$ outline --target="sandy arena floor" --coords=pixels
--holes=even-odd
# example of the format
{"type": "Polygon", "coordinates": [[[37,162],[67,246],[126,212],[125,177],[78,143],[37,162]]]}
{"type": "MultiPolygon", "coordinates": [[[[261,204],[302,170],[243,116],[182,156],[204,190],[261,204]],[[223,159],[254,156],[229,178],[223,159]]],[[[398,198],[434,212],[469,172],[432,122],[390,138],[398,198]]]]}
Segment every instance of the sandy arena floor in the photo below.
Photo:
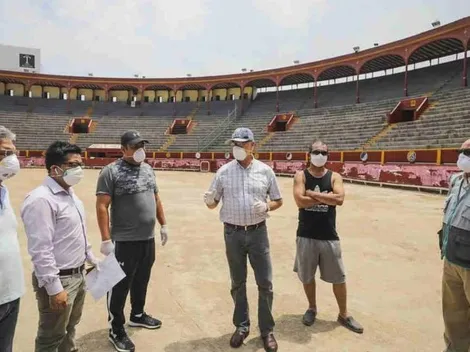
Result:
{"type": "MultiPolygon", "coordinates": [[[[364,335],[358,335],[336,324],[337,308],[330,284],[319,281],[317,287],[318,317],[314,327],[305,327],[300,320],[307,306],[302,287],[292,270],[294,255],[297,212],[292,195],[292,178],[278,178],[284,198],[284,207],[271,214],[268,225],[274,274],[274,312],[276,323],[275,333],[279,344],[279,351],[326,351],[330,352],[401,351],[441,351],[443,327],[440,300],[441,265],[436,232],[440,225],[444,196],[407,191],[346,184],[346,199],[343,207],[338,207],[338,228],[342,240],[343,256],[347,272],[350,312],[365,328],[364,335]]],[[[225,257],[221,223],[218,219],[218,210],[210,211],[203,205],[202,194],[210,184],[213,174],[167,172],[157,172],[157,178],[170,229],[169,241],[165,247],[158,246],[157,260],[153,270],[145,311],[163,320],[161,330],[128,329],[138,351],[190,352],[231,351],[229,339],[233,331],[229,273],[225,257]]],[[[21,309],[15,340],[15,352],[32,352],[37,324],[37,308],[31,285],[31,264],[21,220],[19,234],[22,250],[27,292],[21,303],[21,309]]],[[[80,351],[113,351],[107,339],[107,316],[104,299],[96,302],[88,295],[78,333],[80,351]]],[[[87,208],[88,237],[99,255],[100,237],[95,217],[94,192],[98,170],[86,170],[86,180],[75,189],[87,208]]],[[[41,183],[46,172],[42,170],[22,170],[20,175],[7,182],[18,218],[20,205],[26,193],[41,183]]],[[[248,286],[252,326],[251,334],[240,351],[263,351],[257,325],[257,291],[251,268],[249,269],[248,286]]],[[[129,309],[128,304],[125,312],[127,320],[129,309]]]]}

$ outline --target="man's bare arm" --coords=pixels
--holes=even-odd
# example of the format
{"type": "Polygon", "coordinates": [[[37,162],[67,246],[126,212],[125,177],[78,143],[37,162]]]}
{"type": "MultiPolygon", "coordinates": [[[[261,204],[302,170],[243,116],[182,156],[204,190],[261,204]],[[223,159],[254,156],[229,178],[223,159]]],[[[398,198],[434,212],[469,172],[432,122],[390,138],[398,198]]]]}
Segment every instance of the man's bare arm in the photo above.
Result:
{"type": "Polygon", "coordinates": [[[166,220],[162,203],[158,193],[155,194],[156,204],[157,213],[156,216],[158,221],[161,226],[166,225],[166,220]]]}
{"type": "Polygon", "coordinates": [[[318,192],[315,192],[310,190],[306,192],[307,196],[317,200],[323,204],[334,206],[340,206],[343,204],[345,195],[343,181],[342,177],[337,173],[333,173],[333,181],[332,179],[333,187],[333,191],[327,194],[318,192]]]}
{"type": "Polygon", "coordinates": [[[98,225],[100,230],[101,236],[102,241],[106,241],[110,240],[109,221],[109,206],[111,202],[111,196],[105,194],[101,194],[97,196],[96,203],[96,210],[98,225]]]}
{"type": "Polygon", "coordinates": [[[278,200],[270,201],[269,200],[268,204],[270,211],[274,211],[281,207],[283,204],[283,200],[281,199],[278,200]]]}
{"type": "Polygon", "coordinates": [[[306,195],[306,191],[305,187],[303,171],[297,171],[294,177],[294,181],[293,192],[294,199],[298,208],[308,208],[321,203],[316,199],[314,199],[306,195]]]}

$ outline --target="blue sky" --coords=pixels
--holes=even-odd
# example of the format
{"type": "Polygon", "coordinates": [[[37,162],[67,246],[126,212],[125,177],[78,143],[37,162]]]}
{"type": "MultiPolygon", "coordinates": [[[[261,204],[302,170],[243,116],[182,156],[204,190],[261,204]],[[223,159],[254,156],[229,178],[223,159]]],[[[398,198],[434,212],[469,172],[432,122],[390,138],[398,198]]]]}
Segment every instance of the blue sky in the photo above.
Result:
{"type": "Polygon", "coordinates": [[[91,71],[95,76],[130,77],[136,74],[152,77],[181,77],[189,73],[195,76],[237,73],[243,68],[258,70],[291,65],[296,60],[307,62],[352,52],[352,48],[357,45],[364,49],[372,47],[375,42],[386,43],[430,29],[433,21],[438,18],[443,25],[470,14],[470,0],[396,0],[392,1],[374,0],[175,0],[50,0],[46,3],[36,0],[0,0],[0,44],[41,48],[42,73],[84,75],[91,71]]]}

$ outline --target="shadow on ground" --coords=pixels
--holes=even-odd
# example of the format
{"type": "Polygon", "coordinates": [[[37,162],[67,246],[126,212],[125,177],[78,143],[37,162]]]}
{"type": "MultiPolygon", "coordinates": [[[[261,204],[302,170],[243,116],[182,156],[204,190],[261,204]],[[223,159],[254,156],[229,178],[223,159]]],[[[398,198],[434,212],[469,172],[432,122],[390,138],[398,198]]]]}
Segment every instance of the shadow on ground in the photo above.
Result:
{"type": "MultiPolygon", "coordinates": [[[[302,344],[306,344],[310,343],[312,339],[312,335],[331,331],[340,326],[336,321],[329,321],[317,319],[314,325],[309,327],[302,324],[302,315],[284,315],[276,320],[275,335],[281,351],[282,341],[287,341],[291,343],[302,344]]],[[[230,351],[229,343],[232,333],[221,336],[212,338],[210,337],[193,340],[172,343],[165,347],[164,352],[211,352],[230,351]]],[[[241,351],[252,352],[263,350],[263,344],[256,326],[253,326],[245,345],[240,349],[241,351]]]]}

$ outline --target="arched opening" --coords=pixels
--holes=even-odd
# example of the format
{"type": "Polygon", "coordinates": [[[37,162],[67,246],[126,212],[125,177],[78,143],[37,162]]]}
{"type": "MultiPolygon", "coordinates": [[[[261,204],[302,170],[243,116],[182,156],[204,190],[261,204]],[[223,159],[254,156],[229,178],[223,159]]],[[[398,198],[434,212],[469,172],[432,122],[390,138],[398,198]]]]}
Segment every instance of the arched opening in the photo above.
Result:
{"type": "Polygon", "coordinates": [[[390,54],[371,59],[365,62],[361,67],[359,71],[359,75],[361,92],[361,101],[363,102],[383,100],[402,96],[405,83],[405,59],[400,55],[390,54]]]}
{"type": "Polygon", "coordinates": [[[446,38],[437,40],[430,41],[416,48],[410,55],[408,59],[407,71],[407,89],[410,95],[431,93],[439,89],[444,89],[458,87],[462,84],[463,61],[458,58],[458,54],[464,52],[464,46],[460,39],[452,38],[446,38]]]}
{"type": "Polygon", "coordinates": [[[327,106],[348,105],[354,103],[354,101],[359,102],[359,82],[357,79],[357,72],[354,67],[346,65],[341,65],[328,68],[320,73],[317,78],[316,97],[315,106],[319,106],[323,107],[327,106]]]}
{"type": "Polygon", "coordinates": [[[218,83],[210,87],[209,92],[205,92],[205,101],[207,101],[207,107],[208,113],[215,115],[226,116],[238,108],[241,114],[244,112],[244,107],[245,101],[249,101],[250,94],[246,92],[251,90],[251,88],[245,88],[245,94],[242,94],[240,85],[235,82],[226,82],[222,83],[218,83]]]}
{"type": "Polygon", "coordinates": [[[280,111],[287,112],[295,111],[301,108],[309,107],[313,106],[314,94],[314,78],[313,74],[307,73],[299,73],[288,75],[282,78],[279,84],[279,105],[280,111]]]}

